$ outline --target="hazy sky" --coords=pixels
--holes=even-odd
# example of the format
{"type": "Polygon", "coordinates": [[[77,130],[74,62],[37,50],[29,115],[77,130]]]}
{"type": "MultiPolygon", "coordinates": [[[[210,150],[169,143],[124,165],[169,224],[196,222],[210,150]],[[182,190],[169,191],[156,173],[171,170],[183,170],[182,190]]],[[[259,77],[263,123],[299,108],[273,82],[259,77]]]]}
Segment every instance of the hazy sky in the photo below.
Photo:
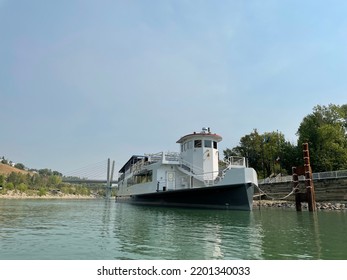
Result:
{"type": "Polygon", "coordinates": [[[289,141],[296,142],[296,132],[304,116],[311,113],[314,105],[347,104],[347,1],[243,0],[214,1],[146,0],[108,0],[58,0],[0,0],[0,155],[31,168],[49,168],[64,173],[108,158],[115,159],[117,171],[131,155],[164,151],[179,151],[176,141],[182,136],[207,126],[223,137],[220,150],[238,145],[240,138],[255,128],[261,133],[279,130],[289,141]]]}

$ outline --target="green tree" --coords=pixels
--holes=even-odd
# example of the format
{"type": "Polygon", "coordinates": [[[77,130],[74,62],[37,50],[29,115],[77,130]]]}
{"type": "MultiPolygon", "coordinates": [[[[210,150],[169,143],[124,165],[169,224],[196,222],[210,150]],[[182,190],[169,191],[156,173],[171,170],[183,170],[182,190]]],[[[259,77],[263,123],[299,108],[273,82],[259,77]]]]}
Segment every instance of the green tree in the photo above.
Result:
{"type": "Polygon", "coordinates": [[[63,175],[63,174],[57,171],[53,171],[52,174],[53,175],[62,177],[63,175]]]}
{"type": "Polygon", "coordinates": [[[45,168],[46,169],[41,169],[38,171],[40,175],[45,176],[49,176],[53,175],[53,174],[52,170],[45,168]]]}
{"type": "Polygon", "coordinates": [[[43,177],[40,175],[36,173],[37,174],[32,175],[30,178],[30,182],[29,184],[31,188],[36,190],[40,187],[45,185],[44,182],[43,177]]]}
{"type": "Polygon", "coordinates": [[[27,178],[25,174],[23,174],[16,172],[12,172],[8,175],[7,180],[7,182],[11,182],[15,185],[13,186],[17,186],[21,183],[27,183],[27,178]]]}
{"type": "Polygon", "coordinates": [[[53,186],[57,186],[62,182],[62,178],[60,176],[56,175],[52,175],[48,177],[48,185],[53,186]]]}
{"type": "Polygon", "coordinates": [[[24,183],[20,183],[18,187],[16,188],[22,193],[23,193],[27,191],[28,190],[28,186],[24,183]]]}
{"type": "Polygon", "coordinates": [[[263,134],[259,134],[255,128],[251,133],[242,137],[238,146],[231,149],[227,149],[223,151],[225,159],[231,156],[242,156],[248,159],[249,166],[253,167],[257,172],[259,177],[263,178],[280,173],[289,174],[291,173],[291,168],[297,161],[297,153],[296,146],[285,140],[284,135],[278,131],[274,132],[267,132],[263,134]]]}
{"type": "Polygon", "coordinates": [[[21,170],[24,170],[25,168],[24,164],[20,163],[17,163],[17,165],[16,163],[14,167],[21,170]]]}
{"type": "Polygon", "coordinates": [[[319,172],[343,169],[347,169],[347,138],[346,134],[347,124],[347,104],[342,106],[341,106],[331,104],[327,106],[322,106],[318,105],[313,108],[313,112],[305,117],[301,123],[297,132],[298,138],[298,147],[302,147],[302,143],[307,142],[309,145],[311,165],[314,172],[319,172]]]}
{"type": "Polygon", "coordinates": [[[6,185],[6,190],[14,190],[14,184],[12,182],[8,182],[6,185]]]}
{"type": "Polygon", "coordinates": [[[38,191],[38,195],[41,196],[45,196],[47,193],[47,189],[44,187],[40,187],[38,191]]]}
{"type": "Polygon", "coordinates": [[[4,186],[5,184],[5,176],[0,174],[0,186],[4,186]]]}

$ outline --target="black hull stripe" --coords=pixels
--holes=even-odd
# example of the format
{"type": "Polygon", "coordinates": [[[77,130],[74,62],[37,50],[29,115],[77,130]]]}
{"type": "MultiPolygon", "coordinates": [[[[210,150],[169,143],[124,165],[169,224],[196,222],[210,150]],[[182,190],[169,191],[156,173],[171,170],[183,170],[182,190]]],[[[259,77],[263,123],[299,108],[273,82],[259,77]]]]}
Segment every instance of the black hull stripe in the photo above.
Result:
{"type": "Polygon", "coordinates": [[[170,191],[164,191],[146,194],[127,196],[120,196],[116,197],[117,202],[125,202],[142,205],[163,206],[198,208],[223,209],[238,210],[251,210],[253,201],[254,185],[250,183],[248,184],[229,185],[223,186],[217,186],[201,188],[170,191]]]}

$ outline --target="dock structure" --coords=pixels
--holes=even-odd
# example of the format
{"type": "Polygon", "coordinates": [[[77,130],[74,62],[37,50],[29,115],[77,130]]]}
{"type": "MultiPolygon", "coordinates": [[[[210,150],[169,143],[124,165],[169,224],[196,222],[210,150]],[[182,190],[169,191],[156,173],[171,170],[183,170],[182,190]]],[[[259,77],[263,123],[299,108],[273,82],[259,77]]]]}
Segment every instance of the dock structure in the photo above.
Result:
{"type": "Polygon", "coordinates": [[[312,175],[312,171],[310,163],[310,157],[309,152],[308,143],[303,143],[303,149],[304,167],[292,167],[293,186],[295,195],[296,208],[297,212],[302,210],[302,202],[308,202],[308,208],[310,212],[316,211],[316,206],[315,193],[312,175]],[[300,192],[299,185],[299,181],[298,177],[301,175],[305,175],[305,186],[306,192],[300,192]]]}

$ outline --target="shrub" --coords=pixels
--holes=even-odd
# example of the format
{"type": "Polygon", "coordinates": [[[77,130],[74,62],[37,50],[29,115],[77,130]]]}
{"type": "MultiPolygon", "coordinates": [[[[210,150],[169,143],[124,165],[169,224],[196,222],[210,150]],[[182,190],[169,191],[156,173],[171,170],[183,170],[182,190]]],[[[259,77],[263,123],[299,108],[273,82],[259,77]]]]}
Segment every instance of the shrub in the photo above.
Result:
{"type": "Polygon", "coordinates": [[[14,184],[11,182],[10,182],[6,184],[6,190],[14,190],[14,184]]]}
{"type": "Polygon", "coordinates": [[[38,194],[40,197],[42,196],[44,196],[48,193],[47,192],[46,188],[42,187],[40,189],[39,187],[38,194]]]}
{"type": "Polygon", "coordinates": [[[28,186],[26,184],[22,183],[20,183],[17,188],[21,193],[26,192],[28,190],[28,186]]]}

